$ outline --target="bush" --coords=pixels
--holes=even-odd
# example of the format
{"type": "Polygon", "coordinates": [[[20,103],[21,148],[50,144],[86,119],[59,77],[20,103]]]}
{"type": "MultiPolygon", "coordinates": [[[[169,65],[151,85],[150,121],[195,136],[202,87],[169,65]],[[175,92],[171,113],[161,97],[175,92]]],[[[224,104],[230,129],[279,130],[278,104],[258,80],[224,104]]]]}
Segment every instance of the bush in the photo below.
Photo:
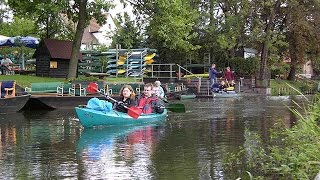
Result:
{"type": "Polygon", "coordinates": [[[247,58],[246,59],[241,57],[236,57],[229,59],[229,66],[234,70],[236,75],[241,76],[249,76],[254,74],[257,68],[258,70],[259,66],[259,59],[255,57],[247,58]]]}

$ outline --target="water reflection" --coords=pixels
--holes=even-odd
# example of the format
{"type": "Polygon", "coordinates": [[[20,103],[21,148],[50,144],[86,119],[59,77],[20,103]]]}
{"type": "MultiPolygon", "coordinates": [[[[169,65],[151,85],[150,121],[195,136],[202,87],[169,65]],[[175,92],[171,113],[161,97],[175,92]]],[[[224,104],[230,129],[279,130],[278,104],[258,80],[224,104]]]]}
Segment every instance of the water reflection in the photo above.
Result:
{"type": "Polygon", "coordinates": [[[151,155],[156,148],[158,142],[164,129],[164,126],[124,126],[122,127],[109,127],[101,129],[86,129],[82,132],[79,140],[77,144],[77,152],[83,162],[85,173],[87,178],[108,179],[152,179],[153,176],[150,170],[152,166],[151,155]],[[96,164],[93,167],[92,164],[96,164]]]}
{"type": "MultiPolygon", "coordinates": [[[[276,122],[290,128],[296,120],[286,106],[297,107],[289,98],[244,97],[236,99],[199,99],[182,101],[186,106],[187,113],[170,113],[167,121],[163,124],[155,126],[134,127],[130,126],[99,129],[83,129],[75,119],[74,109],[69,109],[49,111],[26,111],[21,113],[7,114],[0,114],[0,175],[2,179],[236,179],[238,172],[226,172],[223,168],[223,159],[227,157],[227,152],[237,152],[250,137],[245,134],[246,129],[261,135],[263,143],[268,143],[269,135],[269,130],[276,122]]],[[[301,98],[296,100],[301,107],[305,100],[301,98]]]]}

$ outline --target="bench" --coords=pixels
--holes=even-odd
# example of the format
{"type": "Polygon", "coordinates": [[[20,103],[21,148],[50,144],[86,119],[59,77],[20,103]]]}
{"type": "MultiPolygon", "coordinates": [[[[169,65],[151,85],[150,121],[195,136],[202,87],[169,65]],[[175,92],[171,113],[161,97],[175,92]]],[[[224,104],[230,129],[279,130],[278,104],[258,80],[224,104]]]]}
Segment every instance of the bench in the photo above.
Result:
{"type": "Polygon", "coordinates": [[[16,93],[15,90],[16,82],[14,81],[1,81],[0,84],[0,98],[3,98],[14,97],[16,93]]]}
{"type": "Polygon", "coordinates": [[[41,83],[31,83],[31,87],[25,87],[25,91],[31,94],[36,93],[57,93],[57,88],[64,82],[45,82],[41,83]]]}

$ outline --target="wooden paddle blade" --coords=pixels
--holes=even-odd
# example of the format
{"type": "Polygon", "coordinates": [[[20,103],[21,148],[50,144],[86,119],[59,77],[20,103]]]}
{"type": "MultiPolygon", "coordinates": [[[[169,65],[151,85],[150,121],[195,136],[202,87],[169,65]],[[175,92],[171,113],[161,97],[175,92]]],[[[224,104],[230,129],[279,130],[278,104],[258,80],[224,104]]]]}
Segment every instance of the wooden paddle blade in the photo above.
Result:
{"type": "Polygon", "coordinates": [[[98,85],[96,83],[92,82],[90,82],[87,87],[86,90],[86,91],[90,93],[94,93],[98,91],[98,85]]]}
{"type": "Polygon", "coordinates": [[[169,104],[166,108],[171,111],[174,112],[180,113],[185,112],[185,105],[183,104],[169,104]]]}
{"type": "Polygon", "coordinates": [[[128,108],[128,115],[133,118],[136,119],[141,115],[142,111],[143,110],[137,107],[133,106],[133,107],[128,108]]]}

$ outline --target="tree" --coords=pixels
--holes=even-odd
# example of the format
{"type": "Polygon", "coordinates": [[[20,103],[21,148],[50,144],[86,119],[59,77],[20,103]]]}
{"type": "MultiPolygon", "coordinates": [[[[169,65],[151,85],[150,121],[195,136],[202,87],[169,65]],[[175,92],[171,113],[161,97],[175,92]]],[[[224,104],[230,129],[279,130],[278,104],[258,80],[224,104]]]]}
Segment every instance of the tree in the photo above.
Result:
{"type": "Polygon", "coordinates": [[[288,15],[287,20],[287,31],[286,36],[287,34],[287,40],[289,43],[289,50],[291,61],[290,65],[290,69],[288,77],[288,80],[295,80],[296,71],[298,64],[304,64],[307,58],[307,54],[312,55],[318,55],[320,50],[319,44],[320,38],[319,39],[320,34],[319,30],[320,16],[319,12],[320,10],[320,5],[319,1],[313,1],[313,0],[305,2],[301,1],[292,0],[288,5],[287,11],[288,15]]]}
{"type": "Polygon", "coordinates": [[[1,1],[0,4],[0,24],[6,21],[9,17],[9,13],[10,11],[8,5],[7,7],[7,2],[5,1],[1,1]]]}
{"type": "Polygon", "coordinates": [[[195,24],[195,21],[198,17],[197,11],[193,9],[191,0],[177,0],[173,1],[167,0],[157,0],[159,1],[147,0],[138,1],[128,0],[133,5],[140,24],[139,26],[144,28],[145,33],[146,41],[151,47],[159,50],[160,57],[164,58],[165,62],[173,61],[173,59],[181,54],[185,54],[191,51],[199,48],[199,46],[191,43],[191,40],[197,36],[196,32],[192,31],[195,24]]]}
{"type": "Polygon", "coordinates": [[[14,17],[12,22],[4,22],[0,24],[0,34],[3,35],[12,37],[15,36],[20,36],[35,35],[37,31],[35,26],[34,21],[30,20],[31,19],[24,18],[14,17]]]}
{"type": "Polygon", "coordinates": [[[117,46],[116,45],[116,44],[120,44],[122,48],[129,49],[133,48],[137,48],[141,46],[142,44],[143,39],[139,30],[137,26],[134,21],[132,21],[127,13],[125,13],[123,17],[119,15],[118,15],[116,23],[117,27],[116,31],[112,38],[113,39],[112,46],[113,47],[117,46]]]}
{"type": "Polygon", "coordinates": [[[226,49],[228,52],[230,57],[235,57],[235,50],[242,47],[245,43],[246,38],[245,35],[245,30],[247,23],[247,19],[249,15],[250,6],[249,1],[245,0],[244,1],[232,0],[218,0],[217,3],[218,7],[217,8],[221,10],[222,13],[216,15],[219,23],[220,28],[219,29],[217,41],[222,49],[226,49]]]}
{"type": "Polygon", "coordinates": [[[43,30],[42,27],[45,27],[45,37],[49,37],[64,36],[72,37],[73,43],[70,64],[68,74],[68,78],[75,78],[77,74],[78,55],[79,53],[83,33],[86,23],[88,23],[90,19],[95,18],[100,25],[104,23],[106,19],[102,12],[108,11],[112,6],[108,1],[104,0],[96,0],[88,2],[87,0],[63,1],[58,1],[44,0],[40,1],[14,0],[9,0],[9,5],[14,11],[15,15],[22,16],[27,16],[35,20],[40,30],[43,30]],[[66,26],[72,24],[68,22],[71,21],[78,26],[75,30],[75,35],[68,35],[68,33],[74,34],[73,32],[69,32],[70,28],[66,26]]]}

